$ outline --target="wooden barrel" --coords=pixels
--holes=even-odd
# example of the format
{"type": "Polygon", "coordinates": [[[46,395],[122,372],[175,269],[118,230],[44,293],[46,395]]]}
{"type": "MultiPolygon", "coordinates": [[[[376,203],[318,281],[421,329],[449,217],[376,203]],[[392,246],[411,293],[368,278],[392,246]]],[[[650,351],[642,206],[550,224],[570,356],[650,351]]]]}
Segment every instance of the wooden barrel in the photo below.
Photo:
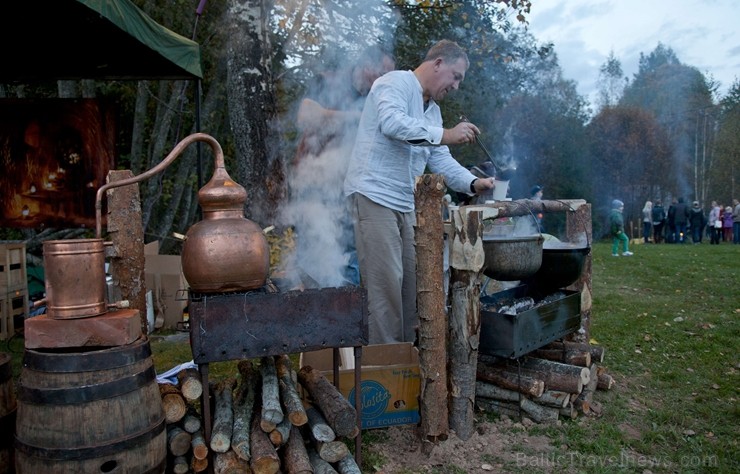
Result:
{"type": "Polygon", "coordinates": [[[26,349],[19,383],[15,446],[16,469],[19,474],[48,472],[77,474],[86,473],[163,473],[166,467],[166,434],[164,413],[151,357],[149,341],[144,337],[129,345],[105,349],[76,352],[26,349]]]}
{"type": "Polygon", "coordinates": [[[11,356],[6,353],[0,353],[0,474],[5,474],[13,472],[13,464],[14,466],[13,434],[15,430],[16,416],[16,408],[17,404],[16,399],[12,376],[11,356]]]}

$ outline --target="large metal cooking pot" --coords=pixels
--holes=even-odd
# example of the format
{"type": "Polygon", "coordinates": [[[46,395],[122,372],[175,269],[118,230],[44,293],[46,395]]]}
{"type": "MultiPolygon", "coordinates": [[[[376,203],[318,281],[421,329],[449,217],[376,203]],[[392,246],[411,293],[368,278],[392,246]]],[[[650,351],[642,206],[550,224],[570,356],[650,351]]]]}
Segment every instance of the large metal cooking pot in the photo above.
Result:
{"type": "Polygon", "coordinates": [[[531,236],[505,237],[484,236],[483,241],[485,260],[483,273],[490,278],[501,281],[510,281],[521,280],[535,274],[542,264],[542,253],[544,238],[541,234],[529,235],[531,236]]]}
{"type": "Polygon", "coordinates": [[[566,242],[549,241],[543,246],[542,257],[542,264],[535,274],[526,281],[529,286],[534,288],[541,293],[548,293],[569,286],[578,280],[582,274],[586,258],[590,251],[590,246],[566,242]]]}

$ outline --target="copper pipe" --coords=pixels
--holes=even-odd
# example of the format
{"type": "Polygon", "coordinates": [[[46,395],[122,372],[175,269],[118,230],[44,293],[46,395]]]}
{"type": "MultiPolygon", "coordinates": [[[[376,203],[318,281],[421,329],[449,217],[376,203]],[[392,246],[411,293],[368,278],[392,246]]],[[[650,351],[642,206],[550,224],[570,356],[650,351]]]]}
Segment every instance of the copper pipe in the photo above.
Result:
{"type": "Polygon", "coordinates": [[[202,133],[195,133],[186,137],[177,144],[173,149],[162,161],[152,168],[140,174],[133,177],[105,184],[97,190],[95,206],[96,212],[96,237],[101,239],[102,231],[102,197],[107,190],[140,182],[151,177],[167,168],[190,144],[199,141],[205,142],[209,144],[214,155],[214,169],[225,168],[224,157],[222,147],[212,136],[202,133]]]}

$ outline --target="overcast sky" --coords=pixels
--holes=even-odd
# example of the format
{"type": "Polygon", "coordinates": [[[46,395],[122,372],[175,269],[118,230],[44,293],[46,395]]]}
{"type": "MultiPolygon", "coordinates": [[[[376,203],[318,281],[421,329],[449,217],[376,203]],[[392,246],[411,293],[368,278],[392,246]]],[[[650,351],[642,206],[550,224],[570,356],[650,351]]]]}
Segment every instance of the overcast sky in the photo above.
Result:
{"type": "Polygon", "coordinates": [[[725,95],[735,79],[740,77],[740,0],[532,0],[529,30],[541,43],[553,41],[565,78],[577,81],[579,93],[588,96],[593,105],[595,100],[599,70],[612,50],[620,62],[624,73],[631,80],[637,71],[640,53],[650,54],[660,42],[673,49],[682,64],[695,67],[701,72],[721,82],[720,94],[725,95]]]}

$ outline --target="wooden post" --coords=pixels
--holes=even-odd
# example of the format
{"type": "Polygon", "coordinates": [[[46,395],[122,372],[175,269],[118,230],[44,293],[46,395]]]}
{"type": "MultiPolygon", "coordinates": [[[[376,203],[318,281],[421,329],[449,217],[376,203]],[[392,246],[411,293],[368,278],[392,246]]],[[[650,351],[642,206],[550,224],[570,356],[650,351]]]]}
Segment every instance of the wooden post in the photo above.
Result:
{"type": "Polygon", "coordinates": [[[481,271],[484,261],[482,238],[482,213],[473,211],[469,212],[451,212],[453,221],[451,240],[451,304],[448,351],[450,399],[450,426],[461,440],[468,440],[474,432],[474,416],[475,388],[480,330],[480,301],[481,271]]]}
{"type": "Polygon", "coordinates": [[[444,228],[442,217],[442,199],[445,186],[443,177],[438,175],[424,175],[417,179],[415,192],[417,225],[415,231],[415,237],[417,253],[417,309],[419,316],[419,341],[418,345],[421,377],[420,400],[421,438],[433,442],[439,439],[446,439],[449,428],[447,404],[447,357],[446,353],[447,321],[443,274],[444,228]]]}
{"type": "MultiPolygon", "coordinates": [[[[138,183],[111,189],[107,191],[107,229],[113,245],[108,255],[112,257],[110,261],[111,273],[116,284],[120,288],[122,300],[129,300],[130,308],[139,310],[144,334],[148,333],[147,322],[145,277],[144,236],[138,183]]],[[[108,182],[114,182],[133,177],[131,170],[115,170],[108,173],[108,182]]]]}
{"type": "MultiPolygon", "coordinates": [[[[588,343],[590,339],[590,327],[592,303],[592,256],[590,252],[585,259],[583,271],[579,280],[572,285],[573,288],[581,292],[581,326],[582,332],[576,332],[568,336],[569,340],[588,343]]],[[[566,213],[566,234],[569,241],[574,242],[578,242],[585,238],[590,245],[592,242],[592,231],[591,208],[590,203],[576,207],[574,211],[566,213]]]]}

